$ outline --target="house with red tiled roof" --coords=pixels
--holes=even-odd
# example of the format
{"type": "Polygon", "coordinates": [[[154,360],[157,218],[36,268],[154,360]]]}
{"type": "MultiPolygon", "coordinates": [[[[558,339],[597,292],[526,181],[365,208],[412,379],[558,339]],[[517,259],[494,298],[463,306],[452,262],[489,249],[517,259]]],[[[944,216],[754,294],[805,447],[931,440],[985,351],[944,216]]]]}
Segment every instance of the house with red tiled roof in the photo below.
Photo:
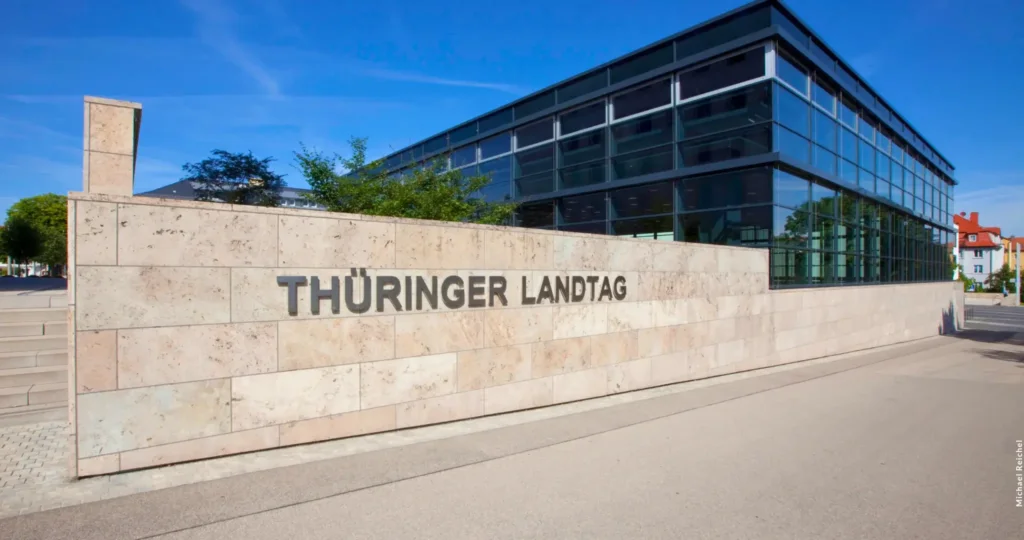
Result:
{"type": "Polygon", "coordinates": [[[979,223],[979,213],[971,212],[968,217],[966,211],[952,217],[959,233],[959,260],[965,275],[974,280],[981,283],[985,282],[991,274],[1001,268],[1004,262],[1004,247],[1000,228],[984,226],[979,223]]]}

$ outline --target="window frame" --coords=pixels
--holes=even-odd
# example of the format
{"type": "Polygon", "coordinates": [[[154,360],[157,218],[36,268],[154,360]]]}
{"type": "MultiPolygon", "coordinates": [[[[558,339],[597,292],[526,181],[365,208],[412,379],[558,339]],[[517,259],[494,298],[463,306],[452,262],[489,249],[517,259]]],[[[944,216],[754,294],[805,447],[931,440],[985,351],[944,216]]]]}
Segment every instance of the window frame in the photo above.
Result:
{"type": "Polygon", "coordinates": [[[674,72],[672,77],[673,81],[672,90],[672,105],[677,106],[704,99],[771,79],[774,73],[774,64],[775,44],[771,41],[766,41],[745,48],[734,50],[709,60],[688,66],[684,69],[674,72]],[[718,62],[732,56],[758,49],[764,49],[765,66],[764,75],[759,77],[731,85],[705,93],[683,99],[679,98],[681,90],[679,75],[718,62]]]}
{"type": "Polygon", "coordinates": [[[676,97],[675,92],[678,82],[674,73],[671,77],[659,78],[652,79],[631,87],[607,96],[606,122],[605,126],[608,126],[674,107],[676,104],[676,97]],[[665,81],[669,81],[670,100],[667,104],[646,110],[627,116],[619,118],[615,118],[614,99],[637,90],[641,88],[665,81]]]}

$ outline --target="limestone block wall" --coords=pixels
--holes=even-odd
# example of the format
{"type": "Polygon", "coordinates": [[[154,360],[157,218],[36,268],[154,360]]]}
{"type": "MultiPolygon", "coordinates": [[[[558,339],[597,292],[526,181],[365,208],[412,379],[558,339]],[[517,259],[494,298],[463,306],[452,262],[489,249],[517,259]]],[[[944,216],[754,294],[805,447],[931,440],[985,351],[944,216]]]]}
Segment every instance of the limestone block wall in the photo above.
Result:
{"type": "Polygon", "coordinates": [[[93,194],[72,194],[69,203],[71,234],[71,410],[75,474],[86,476],[507,412],[764,367],[936,335],[954,328],[961,305],[952,283],[769,292],[767,251],[543,231],[93,194]]]}

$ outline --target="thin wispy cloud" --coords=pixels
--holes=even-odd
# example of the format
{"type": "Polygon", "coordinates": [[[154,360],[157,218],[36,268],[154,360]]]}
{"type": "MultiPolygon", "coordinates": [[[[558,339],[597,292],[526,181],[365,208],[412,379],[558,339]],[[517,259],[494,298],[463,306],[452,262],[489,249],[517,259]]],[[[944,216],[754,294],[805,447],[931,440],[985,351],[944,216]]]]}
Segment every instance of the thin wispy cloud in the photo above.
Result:
{"type": "Polygon", "coordinates": [[[446,86],[487,89],[518,95],[525,93],[523,89],[514,85],[503,83],[496,83],[446,78],[412,72],[401,71],[379,68],[368,68],[360,70],[363,75],[382,79],[409,82],[446,86]]]}
{"type": "Polygon", "coordinates": [[[966,173],[957,175],[962,180],[961,189],[956,190],[954,196],[954,212],[979,212],[981,221],[984,225],[1001,227],[1005,236],[1024,236],[1024,215],[1020,210],[1020,199],[1016,196],[1024,182],[1024,171],[1020,172],[966,173]],[[966,185],[977,185],[979,184],[988,186],[980,189],[960,190],[966,185]]]}
{"type": "Polygon", "coordinates": [[[278,81],[253,53],[244,46],[235,33],[234,27],[239,17],[230,8],[215,0],[180,0],[182,5],[193,13],[197,19],[196,29],[199,36],[206,44],[253,79],[270,96],[279,96],[281,92],[278,81]]]}

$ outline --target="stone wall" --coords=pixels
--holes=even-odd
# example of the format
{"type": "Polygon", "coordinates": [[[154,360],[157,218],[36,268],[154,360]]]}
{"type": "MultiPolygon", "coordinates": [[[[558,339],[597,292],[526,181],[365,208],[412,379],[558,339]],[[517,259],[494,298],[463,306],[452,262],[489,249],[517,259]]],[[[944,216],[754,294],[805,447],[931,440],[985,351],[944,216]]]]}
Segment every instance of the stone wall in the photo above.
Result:
{"type": "Polygon", "coordinates": [[[548,405],[791,362],[932,336],[954,328],[958,311],[954,283],[768,291],[768,251],[554,232],[92,194],[71,194],[69,205],[71,232],[71,405],[75,474],[85,476],[429,424],[548,405]],[[372,302],[363,307],[365,281],[371,282],[372,302]]]}

